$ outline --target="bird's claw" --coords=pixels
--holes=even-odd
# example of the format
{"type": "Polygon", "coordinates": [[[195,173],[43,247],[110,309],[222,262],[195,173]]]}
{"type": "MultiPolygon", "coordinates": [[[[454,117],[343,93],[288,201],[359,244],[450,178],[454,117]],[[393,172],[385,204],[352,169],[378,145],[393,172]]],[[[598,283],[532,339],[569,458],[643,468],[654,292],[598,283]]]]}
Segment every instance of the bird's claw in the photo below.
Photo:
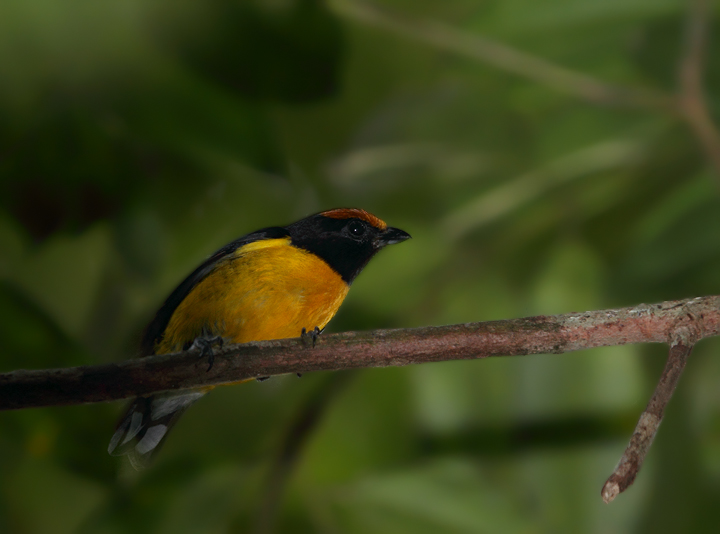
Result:
{"type": "Polygon", "coordinates": [[[211,337],[207,336],[198,336],[193,342],[189,350],[199,351],[199,358],[208,358],[208,367],[206,372],[209,372],[214,363],[214,356],[213,345],[223,346],[223,338],[220,336],[215,336],[211,337]]]}
{"type": "Polygon", "coordinates": [[[318,326],[315,326],[313,330],[309,332],[303,326],[301,333],[301,339],[305,339],[309,336],[312,340],[312,347],[314,348],[317,340],[321,332],[318,326]]]}

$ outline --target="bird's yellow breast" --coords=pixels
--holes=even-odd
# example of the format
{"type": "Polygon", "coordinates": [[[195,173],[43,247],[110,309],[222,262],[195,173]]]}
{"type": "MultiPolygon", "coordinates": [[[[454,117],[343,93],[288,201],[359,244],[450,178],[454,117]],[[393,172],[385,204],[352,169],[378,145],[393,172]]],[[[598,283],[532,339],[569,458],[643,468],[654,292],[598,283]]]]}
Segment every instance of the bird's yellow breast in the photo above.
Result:
{"type": "Polygon", "coordinates": [[[336,272],[314,254],[292,246],[289,238],[256,241],[239,248],[235,253],[220,261],[213,271],[198,283],[175,309],[161,339],[156,346],[156,353],[167,353],[182,350],[183,346],[202,335],[218,335],[237,343],[299,336],[303,328],[310,331],[316,326],[322,329],[335,314],[347,294],[349,287],[336,272]]]}

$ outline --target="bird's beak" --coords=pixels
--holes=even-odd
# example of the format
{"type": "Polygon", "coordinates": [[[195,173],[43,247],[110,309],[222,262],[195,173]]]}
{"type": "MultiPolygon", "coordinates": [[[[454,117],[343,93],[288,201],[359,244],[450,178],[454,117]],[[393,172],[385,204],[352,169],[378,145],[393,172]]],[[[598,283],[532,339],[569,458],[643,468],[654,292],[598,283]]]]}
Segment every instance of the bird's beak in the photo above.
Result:
{"type": "Polygon", "coordinates": [[[396,244],[411,238],[410,234],[404,231],[397,228],[388,227],[376,238],[375,243],[378,248],[388,245],[396,244]]]}

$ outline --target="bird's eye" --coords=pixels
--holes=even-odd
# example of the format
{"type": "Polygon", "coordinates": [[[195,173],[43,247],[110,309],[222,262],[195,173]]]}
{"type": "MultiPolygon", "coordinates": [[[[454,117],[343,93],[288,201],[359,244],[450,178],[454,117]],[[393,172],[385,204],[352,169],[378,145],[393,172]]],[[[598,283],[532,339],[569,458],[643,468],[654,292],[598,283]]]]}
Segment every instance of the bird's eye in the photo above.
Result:
{"type": "Polygon", "coordinates": [[[357,221],[352,221],[348,226],[348,230],[351,237],[357,238],[362,237],[365,232],[365,226],[361,222],[357,221]]]}

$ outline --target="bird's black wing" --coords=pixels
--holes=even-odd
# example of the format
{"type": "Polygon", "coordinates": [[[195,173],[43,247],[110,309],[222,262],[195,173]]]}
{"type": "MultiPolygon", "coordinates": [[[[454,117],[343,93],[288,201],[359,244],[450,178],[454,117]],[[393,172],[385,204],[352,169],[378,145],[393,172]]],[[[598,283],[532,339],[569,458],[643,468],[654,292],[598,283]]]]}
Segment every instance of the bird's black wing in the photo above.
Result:
{"type": "Polygon", "coordinates": [[[182,282],[176,288],[169,296],[157,312],[154,318],[149,324],[144,332],[141,344],[141,356],[153,355],[156,343],[160,341],[173,313],[177,307],[198,283],[211,273],[219,261],[235,252],[239,248],[256,241],[287,237],[289,233],[286,229],[279,227],[269,227],[246,235],[226,245],[217,251],[198,267],[182,282]]]}

